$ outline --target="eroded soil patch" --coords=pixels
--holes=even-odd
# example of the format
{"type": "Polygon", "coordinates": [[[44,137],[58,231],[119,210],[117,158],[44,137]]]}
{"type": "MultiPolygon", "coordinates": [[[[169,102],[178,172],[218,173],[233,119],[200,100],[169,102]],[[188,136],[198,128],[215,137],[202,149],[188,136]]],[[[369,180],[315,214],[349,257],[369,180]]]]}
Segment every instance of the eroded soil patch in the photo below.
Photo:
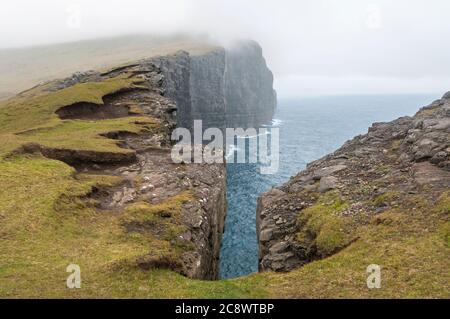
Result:
{"type": "Polygon", "coordinates": [[[130,93],[134,91],[140,91],[144,90],[135,88],[133,89],[122,89],[117,92],[106,95],[102,98],[103,104],[90,103],[86,102],[79,102],[59,108],[56,112],[61,119],[70,119],[93,120],[112,119],[136,115],[140,113],[140,110],[136,109],[131,104],[124,102],[122,98],[128,98],[130,93]]]}
{"type": "Polygon", "coordinates": [[[61,108],[56,112],[61,119],[73,119],[94,120],[107,119],[124,117],[129,116],[129,108],[125,106],[121,105],[113,105],[109,104],[105,105],[100,105],[92,103],[81,102],[70,105],[61,108]]]}

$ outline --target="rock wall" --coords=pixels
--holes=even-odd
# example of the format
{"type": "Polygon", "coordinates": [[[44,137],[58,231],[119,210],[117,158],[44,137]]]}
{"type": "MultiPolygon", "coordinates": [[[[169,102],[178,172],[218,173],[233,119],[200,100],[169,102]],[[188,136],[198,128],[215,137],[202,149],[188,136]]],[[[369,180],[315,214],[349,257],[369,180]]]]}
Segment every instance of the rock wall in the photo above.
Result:
{"type": "Polygon", "coordinates": [[[262,48],[255,42],[251,41],[241,42],[226,51],[225,92],[226,124],[230,127],[257,127],[262,123],[266,123],[272,120],[277,103],[277,98],[275,90],[273,88],[273,74],[268,68],[262,52],[262,48]]]}
{"type": "Polygon", "coordinates": [[[184,51],[180,51],[173,55],[163,56],[155,58],[144,60],[144,62],[157,65],[160,69],[164,77],[163,85],[165,92],[164,94],[176,103],[177,107],[177,124],[182,127],[189,127],[191,120],[191,100],[190,77],[190,61],[191,59],[188,53],[184,51]]]}
{"type": "Polygon", "coordinates": [[[192,56],[191,61],[190,87],[191,93],[191,120],[203,120],[204,127],[225,127],[226,123],[226,116],[227,110],[226,106],[225,85],[226,53],[222,48],[217,50],[200,56],[192,56]]]}

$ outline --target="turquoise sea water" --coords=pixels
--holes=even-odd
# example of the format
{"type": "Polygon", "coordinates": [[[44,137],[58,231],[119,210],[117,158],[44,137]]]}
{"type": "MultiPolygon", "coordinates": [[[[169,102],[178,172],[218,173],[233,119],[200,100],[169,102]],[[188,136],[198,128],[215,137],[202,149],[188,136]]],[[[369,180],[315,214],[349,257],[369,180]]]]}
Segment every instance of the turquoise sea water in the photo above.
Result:
{"type": "Polygon", "coordinates": [[[220,278],[232,278],[256,272],[258,268],[258,252],[255,223],[256,202],[259,195],[275,185],[280,185],[301,170],[305,168],[306,164],[336,150],[346,141],[359,134],[366,133],[369,126],[374,122],[389,121],[405,115],[413,115],[421,107],[429,104],[441,96],[428,94],[429,95],[394,95],[322,97],[278,100],[278,108],[272,126],[280,129],[280,164],[278,172],[272,175],[261,175],[258,164],[227,164],[228,182],[227,196],[228,200],[228,212],[221,252],[220,263],[220,278]]]}

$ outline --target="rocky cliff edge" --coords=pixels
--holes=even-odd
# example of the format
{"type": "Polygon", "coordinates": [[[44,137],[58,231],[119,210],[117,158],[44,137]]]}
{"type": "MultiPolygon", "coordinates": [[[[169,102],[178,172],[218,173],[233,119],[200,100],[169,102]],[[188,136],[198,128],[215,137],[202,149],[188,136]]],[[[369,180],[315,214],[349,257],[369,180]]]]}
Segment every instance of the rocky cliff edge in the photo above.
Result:
{"type": "Polygon", "coordinates": [[[302,288],[300,284],[310,280],[316,281],[321,290],[313,293],[330,296],[333,287],[318,284],[329,277],[335,278],[343,287],[354,286],[353,290],[358,290],[355,278],[361,278],[361,287],[365,286],[364,275],[366,265],[378,264],[384,269],[387,280],[391,295],[423,295],[428,288],[416,288],[436,286],[448,292],[449,241],[450,235],[449,229],[450,143],[450,92],[442,98],[423,108],[414,117],[404,117],[388,123],[374,123],[367,134],[358,136],[347,142],[335,152],[309,164],[306,169],[290,179],[287,183],[268,192],[259,198],[257,213],[257,229],[259,241],[260,271],[288,272],[308,264],[303,278],[296,277],[300,286],[295,288],[293,284],[285,283],[286,294],[296,296],[309,289],[302,288]],[[318,277],[308,278],[306,274],[312,271],[317,275],[321,268],[324,272],[318,277]],[[339,280],[328,273],[330,269],[341,275],[339,280]]]}

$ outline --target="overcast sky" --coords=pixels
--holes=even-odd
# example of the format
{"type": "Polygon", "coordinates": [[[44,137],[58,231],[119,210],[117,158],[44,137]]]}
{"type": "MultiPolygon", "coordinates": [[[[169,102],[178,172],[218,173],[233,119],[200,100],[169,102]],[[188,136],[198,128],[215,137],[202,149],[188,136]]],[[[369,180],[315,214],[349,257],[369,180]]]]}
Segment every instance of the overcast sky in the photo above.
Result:
{"type": "Polygon", "coordinates": [[[269,66],[275,73],[277,90],[281,96],[320,94],[345,94],[425,92],[442,93],[450,89],[450,1],[445,0],[223,0],[21,0],[2,0],[0,12],[0,48],[68,41],[138,32],[165,33],[182,31],[207,33],[224,41],[237,37],[252,38],[261,43],[269,66]]]}

